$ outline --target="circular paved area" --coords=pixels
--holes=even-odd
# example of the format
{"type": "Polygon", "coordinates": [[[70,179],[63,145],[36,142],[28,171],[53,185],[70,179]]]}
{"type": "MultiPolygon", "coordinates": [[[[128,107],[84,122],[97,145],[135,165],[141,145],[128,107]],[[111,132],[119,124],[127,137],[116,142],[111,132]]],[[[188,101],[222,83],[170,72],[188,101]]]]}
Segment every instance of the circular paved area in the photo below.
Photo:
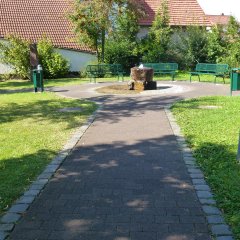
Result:
{"type": "Polygon", "coordinates": [[[225,95],[229,95],[230,91],[229,85],[208,83],[198,82],[193,82],[191,83],[183,81],[174,82],[170,81],[158,81],[157,84],[158,89],[151,91],[145,91],[139,94],[129,94],[125,95],[121,94],[101,94],[95,91],[96,89],[113,84],[127,84],[127,82],[119,83],[114,82],[112,83],[106,83],[88,84],[75,86],[71,86],[52,88],[51,90],[62,96],[76,98],[84,98],[102,102],[104,99],[113,98],[130,98],[132,97],[138,99],[144,97],[162,97],[164,98],[169,97],[173,97],[174,100],[187,98],[191,98],[203,96],[225,95]]]}

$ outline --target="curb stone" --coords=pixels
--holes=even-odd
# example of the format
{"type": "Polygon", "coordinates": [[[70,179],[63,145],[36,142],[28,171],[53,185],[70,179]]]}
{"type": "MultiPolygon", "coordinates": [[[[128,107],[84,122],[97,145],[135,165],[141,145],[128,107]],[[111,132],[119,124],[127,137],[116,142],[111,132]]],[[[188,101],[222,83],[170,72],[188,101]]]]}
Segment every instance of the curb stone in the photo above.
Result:
{"type": "Polygon", "coordinates": [[[32,203],[44,188],[47,183],[70,153],[77,143],[81,138],[94,121],[98,113],[103,109],[102,105],[98,104],[98,108],[87,120],[84,124],[75,131],[55,158],[53,158],[51,162],[46,166],[44,170],[22,195],[9,209],[0,219],[0,240],[5,240],[13,229],[16,223],[20,220],[22,216],[29,208],[32,203]]]}
{"type": "Polygon", "coordinates": [[[206,182],[203,174],[196,162],[196,160],[193,156],[191,149],[186,145],[186,141],[170,109],[172,107],[169,105],[165,107],[165,112],[168,119],[171,127],[175,136],[176,136],[176,140],[182,153],[183,159],[187,168],[189,174],[191,178],[197,195],[200,202],[202,206],[203,212],[205,213],[208,224],[210,228],[212,234],[216,240],[234,240],[233,235],[231,231],[229,226],[225,223],[224,218],[220,210],[216,207],[216,203],[210,188],[206,182]]]}

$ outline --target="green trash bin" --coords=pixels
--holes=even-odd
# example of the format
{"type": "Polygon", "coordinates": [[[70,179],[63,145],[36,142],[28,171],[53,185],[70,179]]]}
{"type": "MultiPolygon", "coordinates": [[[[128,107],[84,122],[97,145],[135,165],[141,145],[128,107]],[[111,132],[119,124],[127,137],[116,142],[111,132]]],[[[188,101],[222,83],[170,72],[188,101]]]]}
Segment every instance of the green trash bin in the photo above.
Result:
{"type": "Polygon", "coordinates": [[[38,88],[40,88],[42,92],[44,91],[43,76],[43,70],[41,66],[42,65],[38,65],[37,69],[32,70],[32,74],[34,87],[34,91],[37,92],[38,92],[38,88]]]}

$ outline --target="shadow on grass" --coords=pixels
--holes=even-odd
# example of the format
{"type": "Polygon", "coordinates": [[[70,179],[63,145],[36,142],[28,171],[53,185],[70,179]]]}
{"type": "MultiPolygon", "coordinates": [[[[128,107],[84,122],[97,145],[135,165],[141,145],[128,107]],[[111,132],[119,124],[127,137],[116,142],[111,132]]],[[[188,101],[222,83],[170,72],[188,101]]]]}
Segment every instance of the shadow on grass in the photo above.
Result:
{"type": "Polygon", "coordinates": [[[27,118],[31,119],[37,123],[45,120],[49,120],[56,124],[59,122],[68,122],[68,128],[76,127],[79,123],[79,119],[75,118],[78,116],[86,117],[95,110],[95,104],[85,101],[76,100],[66,101],[59,99],[46,100],[42,99],[43,100],[36,100],[29,102],[25,102],[17,103],[17,102],[5,104],[4,106],[1,106],[0,119],[0,123],[7,123],[27,119],[27,118]],[[60,109],[65,108],[72,108],[75,107],[80,107],[81,111],[62,113],[64,112],[59,112],[60,109]]]}
{"type": "Polygon", "coordinates": [[[20,196],[37,176],[41,173],[43,169],[46,165],[58,152],[50,151],[47,149],[42,149],[32,154],[22,155],[21,157],[2,160],[0,162],[0,173],[1,171],[0,178],[0,214],[10,206],[10,204],[20,196]]]}
{"type": "MultiPolygon", "coordinates": [[[[224,214],[227,221],[231,226],[233,231],[236,235],[236,239],[240,239],[240,201],[239,203],[240,195],[239,185],[240,179],[240,165],[236,158],[237,152],[237,148],[233,144],[229,143],[228,145],[212,143],[213,142],[206,142],[196,147],[194,151],[194,155],[203,171],[206,179],[214,193],[216,199],[219,207],[224,214]]],[[[194,141],[194,137],[188,136],[187,138],[190,144],[194,141]]]]}

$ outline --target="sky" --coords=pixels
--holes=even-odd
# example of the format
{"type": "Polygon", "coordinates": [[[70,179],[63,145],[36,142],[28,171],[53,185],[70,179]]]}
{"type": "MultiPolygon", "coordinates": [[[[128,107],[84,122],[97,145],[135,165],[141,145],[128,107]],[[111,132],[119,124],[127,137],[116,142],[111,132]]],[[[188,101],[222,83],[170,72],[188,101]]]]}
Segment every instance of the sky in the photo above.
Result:
{"type": "Polygon", "coordinates": [[[226,15],[232,15],[235,17],[240,21],[240,0],[198,0],[199,3],[206,14],[208,14],[219,15],[223,13],[226,15]]]}

